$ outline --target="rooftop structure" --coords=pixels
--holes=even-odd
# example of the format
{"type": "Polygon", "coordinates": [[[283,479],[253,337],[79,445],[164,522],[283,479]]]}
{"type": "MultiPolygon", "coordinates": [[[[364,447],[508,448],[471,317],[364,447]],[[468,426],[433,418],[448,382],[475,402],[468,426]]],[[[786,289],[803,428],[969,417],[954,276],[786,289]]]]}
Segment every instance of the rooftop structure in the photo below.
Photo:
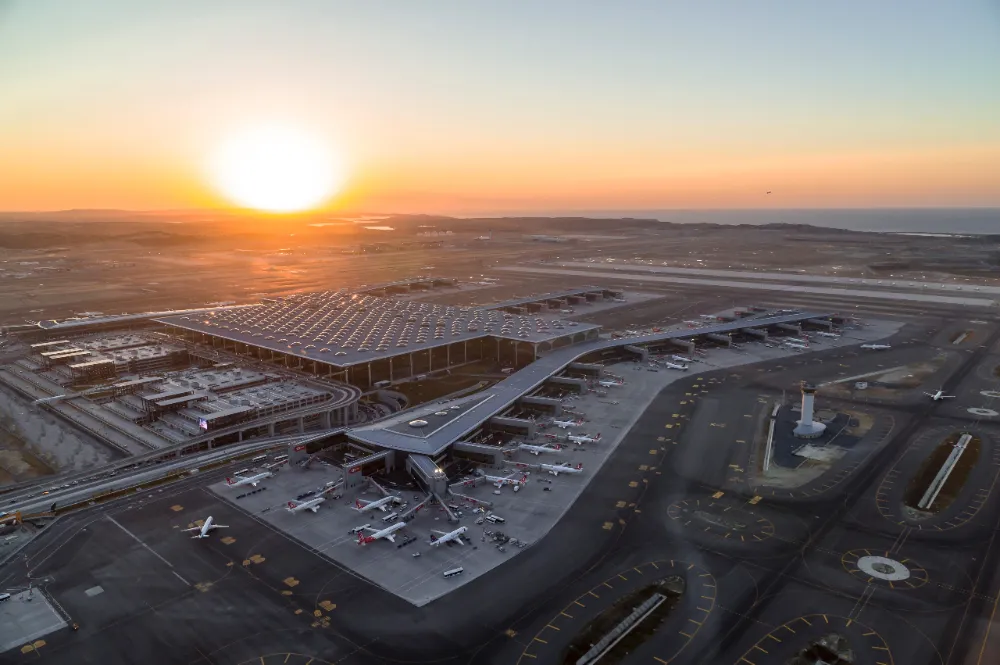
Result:
{"type": "Polygon", "coordinates": [[[598,326],[539,316],[521,316],[490,309],[441,305],[360,294],[328,291],[295,296],[246,308],[159,319],[185,338],[253,354],[259,358],[298,367],[312,367],[318,373],[343,374],[343,381],[367,387],[383,379],[390,381],[444,368],[484,357],[501,357],[501,346],[525,347],[514,353],[527,363],[550,349],[597,337],[598,326]],[[394,365],[372,368],[373,363],[392,359],[394,365]],[[360,369],[348,376],[347,368],[360,369]]]}

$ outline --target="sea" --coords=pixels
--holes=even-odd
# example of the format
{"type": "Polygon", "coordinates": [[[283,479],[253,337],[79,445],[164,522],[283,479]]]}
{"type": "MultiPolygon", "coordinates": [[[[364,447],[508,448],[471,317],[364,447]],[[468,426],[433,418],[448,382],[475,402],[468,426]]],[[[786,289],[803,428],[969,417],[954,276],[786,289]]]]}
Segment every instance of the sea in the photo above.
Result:
{"type": "Polygon", "coordinates": [[[663,222],[721,224],[725,225],[806,224],[814,226],[859,231],[946,235],[967,235],[1000,234],[1000,208],[882,208],[878,209],[780,209],[760,210],[590,210],[502,213],[489,215],[507,217],[524,216],[657,219],[663,222]]]}

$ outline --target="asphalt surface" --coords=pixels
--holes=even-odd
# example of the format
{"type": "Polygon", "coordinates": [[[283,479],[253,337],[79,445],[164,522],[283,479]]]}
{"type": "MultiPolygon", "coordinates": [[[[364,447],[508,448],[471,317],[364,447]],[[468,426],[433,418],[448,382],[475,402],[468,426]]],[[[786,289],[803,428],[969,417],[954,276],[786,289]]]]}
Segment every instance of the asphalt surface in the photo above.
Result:
{"type": "MultiPolygon", "coordinates": [[[[395,598],[213,496],[195,479],[152,496],[97,507],[61,520],[25,550],[32,576],[81,628],[53,633],[29,657],[44,663],[306,663],[311,656],[315,663],[552,663],[587,622],[637,586],[677,574],[688,584],[683,599],[654,636],[626,658],[625,663],[783,663],[812,639],[833,632],[847,637],[859,663],[992,663],[1000,660],[1000,634],[985,632],[998,601],[997,454],[1000,426],[951,414],[963,401],[903,400],[878,407],[895,418],[880,442],[825,474],[814,493],[768,494],[757,491],[752,433],[762,406],[758,394],[773,394],[780,383],[766,384],[770,373],[824,379],[870,365],[879,354],[844,356],[845,351],[818,351],[782,361],[695,375],[662,391],[567,514],[545,538],[496,570],[419,609],[395,598]],[[972,426],[987,434],[969,482],[946,513],[919,522],[902,511],[895,485],[905,485],[921,462],[928,430],[943,431],[972,426]],[[907,568],[905,581],[882,580],[861,568],[871,557],[883,557],[907,568]],[[230,528],[198,541],[177,532],[209,514],[230,528]],[[745,395],[735,403],[723,398],[732,392],[745,395]]],[[[962,351],[940,378],[948,394],[971,395],[990,382],[976,368],[990,361],[998,336],[991,328],[980,344],[962,351]]],[[[938,338],[905,328],[891,343],[920,359],[940,351],[938,338]]],[[[22,584],[26,565],[20,560],[0,571],[0,585],[22,584]]],[[[0,654],[0,662],[19,662],[26,657],[17,650],[0,654]]]]}

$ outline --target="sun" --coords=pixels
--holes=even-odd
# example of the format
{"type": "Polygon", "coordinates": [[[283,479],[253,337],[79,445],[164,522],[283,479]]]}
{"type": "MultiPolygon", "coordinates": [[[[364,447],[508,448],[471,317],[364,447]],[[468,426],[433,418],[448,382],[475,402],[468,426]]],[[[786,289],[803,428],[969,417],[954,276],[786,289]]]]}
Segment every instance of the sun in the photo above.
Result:
{"type": "Polygon", "coordinates": [[[280,126],[266,126],[253,128],[232,135],[219,146],[212,157],[210,165],[211,177],[215,185],[225,196],[238,205],[263,211],[281,213],[297,212],[316,208],[338,192],[344,183],[345,176],[343,167],[335,158],[326,142],[301,130],[280,126]]]}

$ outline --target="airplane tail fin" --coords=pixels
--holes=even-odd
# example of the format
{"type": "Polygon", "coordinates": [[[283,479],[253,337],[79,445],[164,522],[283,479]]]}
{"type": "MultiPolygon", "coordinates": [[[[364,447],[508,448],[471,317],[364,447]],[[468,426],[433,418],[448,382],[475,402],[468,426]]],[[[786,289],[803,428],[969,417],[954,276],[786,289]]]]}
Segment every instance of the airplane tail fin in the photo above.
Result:
{"type": "Polygon", "coordinates": [[[356,508],[360,509],[364,507],[363,504],[361,504],[360,500],[357,500],[356,498],[356,508]]]}
{"type": "Polygon", "coordinates": [[[226,477],[226,481],[228,485],[233,485],[234,483],[231,477],[226,477]]]}
{"type": "Polygon", "coordinates": [[[290,508],[291,509],[296,507],[297,505],[295,502],[291,501],[290,500],[287,504],[288,508],[290,508]]]}
{"type": "Polygon", "coordinates": [[[582,469],[582,463],[578,463],[575,468],[579,470],[582,469]]]}
{"type": "Polygon", "coordinates": [[[600,440],[601,438],[601,433],[598,433],[596,437],[595,436],[595,441],[600,440]]]}

